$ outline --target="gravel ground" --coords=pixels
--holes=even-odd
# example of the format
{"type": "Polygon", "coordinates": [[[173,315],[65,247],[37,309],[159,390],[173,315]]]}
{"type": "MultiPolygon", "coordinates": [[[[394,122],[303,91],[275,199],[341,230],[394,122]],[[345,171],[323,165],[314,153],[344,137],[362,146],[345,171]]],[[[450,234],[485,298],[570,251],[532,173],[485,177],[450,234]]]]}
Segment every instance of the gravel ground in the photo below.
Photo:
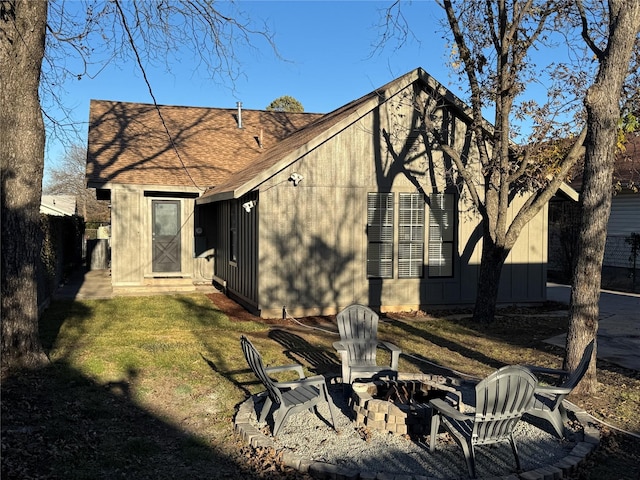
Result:
{"type": "MultiPolygon", "coordinates": [[[[403,436],[375,431],[356,425],[352,420],[352,415],[341,387],[332,385],[329,389],[336,406],[336,432],[312,412],[304,412],[291,417],[274,440],[277,448],[286,448],[303,457],[361,471],[382,472],[393,474],[423,475],[441,479],[451,479],[469,476],[461,448],[445,434],[440,434],[434,454],[429,452],[428,437],[416,440],[403,436]]],[[[551,464],[567,455],[575,445],[574,441],[558,438],[526,421],[521,421],[516,428],[515,437],[523,470],[527,471],[551,464]]],[[[476,468],[479,477],[504,476],[516,472],[515,461],[508,442],[476,448],[476,468]]],[[[271,432],[265,424],[259,424],[253,415],[250,422],[267,433],[271,432]]],[[[320,414],[329,419],[328,408],[320,407],[320,414]]]]}

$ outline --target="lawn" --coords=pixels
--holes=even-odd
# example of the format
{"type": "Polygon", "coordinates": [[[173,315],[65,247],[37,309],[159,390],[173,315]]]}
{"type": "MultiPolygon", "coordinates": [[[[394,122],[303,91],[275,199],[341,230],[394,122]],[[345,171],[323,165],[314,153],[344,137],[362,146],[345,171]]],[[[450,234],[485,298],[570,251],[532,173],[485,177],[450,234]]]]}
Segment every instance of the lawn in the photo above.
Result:
{"type": "MultiPolygon", "coordinates": [[[[240,311],[222,295],[191,295],[122,297],[106,300],[53,302],[41,321],[41,339],[52,363],[38,371],[4,373],[2,381],[2,478],[63,478],[67,479],[128,478],[306,478],[303,474],[284,468],[269,451],[254,452],[233,434],[233,417],[237,407],[248,395],[263,390],[248,370],[238,343],[241,334],[247,335],[262,353],[267,364],[302,363],[309,374],[339,372],[339,360],[332,348],[336,329],[331,317],[302,318],[307,328],[289,320],[260,320],[240,311]]],[[[437,365],[480,378],[506,363],[524,363],[560,367],[562,351],[541,341],[566,329],[566,316],[549,313],[558,305],[541,307],[503,310],[493,326],[480,328],[470,322],[468,311],[447,311],[389,315],[380,326],[380,336],[399,345],[407,355],[401,356],[400,371],[437,371],[437,365]]],[[[639,432],[640,374],[599,362],[599,394],[591,398],[569,398],[598,418],[629,431],[639,432]]],[[[603,445],[590,459],[590,464],[574,478],[638,479],[639,441],[603,426],[603,445]]]]}

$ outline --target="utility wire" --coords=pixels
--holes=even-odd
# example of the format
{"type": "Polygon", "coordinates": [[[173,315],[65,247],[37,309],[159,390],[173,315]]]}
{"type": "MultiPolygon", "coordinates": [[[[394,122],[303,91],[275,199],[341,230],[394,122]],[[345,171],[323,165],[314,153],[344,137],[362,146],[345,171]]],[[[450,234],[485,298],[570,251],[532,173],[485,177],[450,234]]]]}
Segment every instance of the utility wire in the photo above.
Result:
{"type": "Polygon", "coordinates": [[[131,46],[136,58],[137,63],[142,73],[145,82],[147,86],[155,108],[165,131],[169,139],[171,146],[175,153],[186,174],[195,187],[204,192],[206,189],[199,186],[195,181],[185,164],[179,152],[162,114],[154,94],[149,80],[135,44],[134,39],[130,30],[119,0],[115,0],[114,2],[121,17],[123,26],[127,34],[131,46]]]}

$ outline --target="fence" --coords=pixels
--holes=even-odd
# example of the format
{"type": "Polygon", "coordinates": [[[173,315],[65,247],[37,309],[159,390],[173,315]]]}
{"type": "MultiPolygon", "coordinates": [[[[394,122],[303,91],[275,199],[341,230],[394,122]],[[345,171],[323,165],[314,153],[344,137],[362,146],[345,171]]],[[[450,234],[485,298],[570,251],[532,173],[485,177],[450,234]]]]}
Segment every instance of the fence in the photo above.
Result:
{"type": "MultiPolygon", "coordinates": [[[[612,235],[607,237],[605,252],[603,263],[604,266],[614,267],[633,268],[632,249],[630,243],[626,240],[630,237],[621,235],[612,235]]],[[[638,261],[640,264],[640,257],[638,261]]]]}
{"type": "Polygon", "coordinates": [[[84,223],[81,217],[73,216],[59,216],[41,215],[42,248],[37,271],[38,303],[40,309],[45,308],[56,290],[72,272],[82,264],[83,254],[83,245],[84,223]]]}

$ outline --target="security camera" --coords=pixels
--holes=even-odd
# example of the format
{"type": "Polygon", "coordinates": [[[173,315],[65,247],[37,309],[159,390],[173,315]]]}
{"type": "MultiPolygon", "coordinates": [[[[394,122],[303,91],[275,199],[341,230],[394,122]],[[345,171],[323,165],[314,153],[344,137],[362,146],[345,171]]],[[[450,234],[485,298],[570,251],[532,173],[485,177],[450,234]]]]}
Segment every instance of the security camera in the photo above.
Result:
{"type": "Polygon", "coordinates": [[[242,206],[245,210],[248,214],[249,213],[256,203],[254,200],[252,200],[242,204],[242,206]]]}
{"type": "Polygon", "coordinates": [[[289,180],[293,182],[294,186],[297,186],[299,183],[304,178],[301,174],[297,173],[292,173],[290,177],[289,176],[289,180]]]}

